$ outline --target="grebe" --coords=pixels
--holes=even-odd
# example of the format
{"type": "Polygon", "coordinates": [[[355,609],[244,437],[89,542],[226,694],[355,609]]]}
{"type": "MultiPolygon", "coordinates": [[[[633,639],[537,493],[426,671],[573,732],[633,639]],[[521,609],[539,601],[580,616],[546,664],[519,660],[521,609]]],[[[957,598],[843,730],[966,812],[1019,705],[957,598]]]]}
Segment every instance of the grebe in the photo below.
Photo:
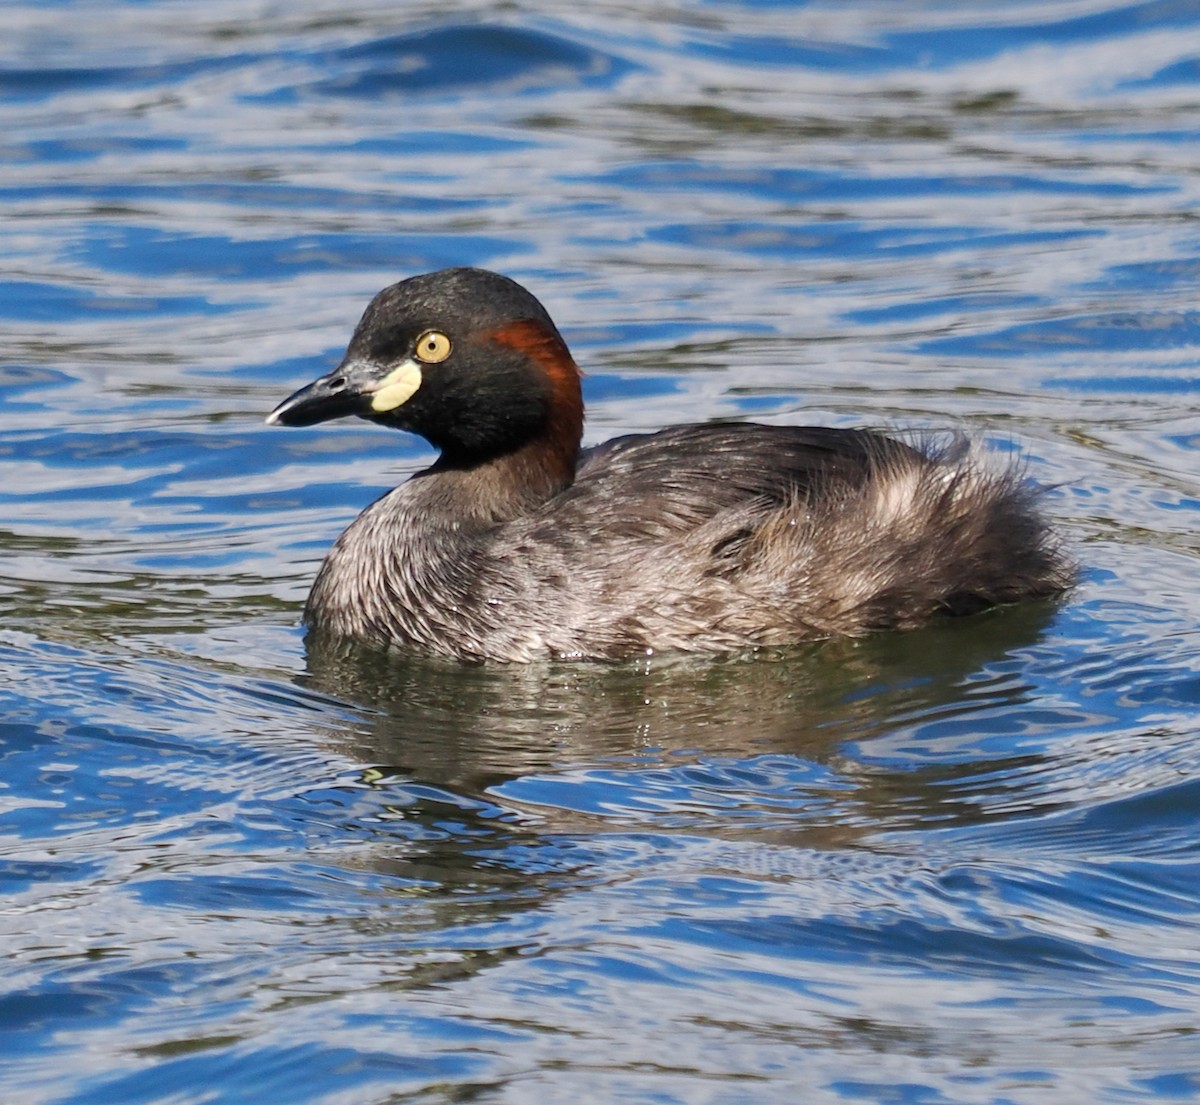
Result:
{"type": "Polygon", "coordinates": [[[466,660],[528,661],[553,657],[611,659],[669,650],[718,652],[917,627],[939,614],[959,614],[1063,591],[1073,583],[1074,567],[1038,510],[1039,494],[1014,466],[988,469],[970,449],[909,444],[870,430],[722,422],[676,426],[580,450],[583,414],[579,369],[549,315],[533,295],[505,276],[474,268],[452,268],[404,280],[381,291],[367,307],[339,367],[290,396],[271,413],[267,423],[301,427],[349,414],[418,434],[440,451],[436,462],[366,508],[338,539],[317,575],[304,615],[311,632],[466,660]]]}

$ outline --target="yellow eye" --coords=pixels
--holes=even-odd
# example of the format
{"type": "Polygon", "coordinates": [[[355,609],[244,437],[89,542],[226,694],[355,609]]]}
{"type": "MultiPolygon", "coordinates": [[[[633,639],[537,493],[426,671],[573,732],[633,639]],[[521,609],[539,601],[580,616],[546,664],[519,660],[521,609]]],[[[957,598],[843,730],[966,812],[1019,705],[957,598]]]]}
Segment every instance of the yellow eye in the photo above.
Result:
{"type": "Polygon", "coordinates": [[[428,364],[443,362],[449,355],[451,351],[451,341],[444,333],[437,331],[427,331],[418,338],[415,347],[415,354],[418,360],[428,364]]]}

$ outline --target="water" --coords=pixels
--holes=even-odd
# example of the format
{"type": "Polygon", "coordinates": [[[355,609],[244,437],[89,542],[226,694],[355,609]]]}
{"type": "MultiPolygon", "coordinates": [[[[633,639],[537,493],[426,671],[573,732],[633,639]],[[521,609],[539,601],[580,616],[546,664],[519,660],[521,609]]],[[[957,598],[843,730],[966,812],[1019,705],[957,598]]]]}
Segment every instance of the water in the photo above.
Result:
{"type": "Polygon", "coordinates": [[[0,13],[0,327],[0,756],[0,1098],[8,1105],[254,1102],[1054,1103],[1200,1100],[1200,824],[1198,522],[1200,8],[1183,0],[912,3],[664,0],[656,4],[181,2],[9,3],[0,13]],[[360,423],[284,432],[261,423],[278,400],[334,362],[369,295],[398,277],[456,262],[499,267],[541,295],[587,369],[588,439],[706,417],[975,429],[998,452],[1019,453],[1084,565],[1082,584],[1064,603],[1015,609],[900,636],[746,659],[512,669],[306,655],[297,616],[320,557],[348,518],[430,457],[424,443],[360,423]]]}

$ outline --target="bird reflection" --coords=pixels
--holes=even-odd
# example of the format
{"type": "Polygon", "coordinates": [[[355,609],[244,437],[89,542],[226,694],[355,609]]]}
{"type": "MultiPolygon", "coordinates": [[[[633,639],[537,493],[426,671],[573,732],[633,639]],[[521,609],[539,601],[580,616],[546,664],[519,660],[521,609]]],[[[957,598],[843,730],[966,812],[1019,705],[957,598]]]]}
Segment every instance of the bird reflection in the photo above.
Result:
{"type": "MultiPolygon", "coordinates": [[[[1041,639],[1056,606],[1033,604],[943,623],[914,633],[827,642],[774,654],[726,658],[654,657],[619,664],[471,665],[402,656],[343,641],[332,643],[309,638],[306,682],[312,689],[362,708],[360,725],[329,733],[339,751],[386,774],[438,787],[470,800],[486,798],[516,779],[599,768],[644,770],[715,758],[732,761],[782,755],[830,769],[839,775],[839,817],[824,817],[820,831],[812,819],[797,819],[828,844],[844,843],[885,812],[946,817],[954,807],[953,788],[942,787],[954,765],[916,772],[868,765],[845,750],[884,735],[899,725],[919,729],[922,718],[935,718],[941,732],[957,718],[968,731],[974,714],[1020,710],[1032,695],[1022,665],[1001,662],[1041,639]]],[[[551,821],[580,816],[577,811],[541,811],[551,821]]],[[[978,802],[964,802],[962,816],[977,816],[978,802]]],[[[965,769],[976,780],[984,765],[972,762],[965,769]]]]}

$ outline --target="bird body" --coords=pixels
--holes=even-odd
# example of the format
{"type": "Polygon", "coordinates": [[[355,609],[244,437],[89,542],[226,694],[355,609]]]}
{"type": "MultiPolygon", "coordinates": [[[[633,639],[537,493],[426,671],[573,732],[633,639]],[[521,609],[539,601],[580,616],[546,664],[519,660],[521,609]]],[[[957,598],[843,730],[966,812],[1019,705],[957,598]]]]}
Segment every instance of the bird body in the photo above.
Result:
{"type": "Polygon", "coordinates": [[[367,309],[340,367],[280,404],[268,421],[302,425],[351,413],[423,435],[441,450],[437,462],[369,506],[338,539],[315,579],[304,616],[312,632],[467,660],[527,661],[550,657],[612,659],[667,650],[718,652],[920,626],[939,613],[960,613],[1061,591],[1071,583],[1072,568],[1038,510],[1038,493],[1012,468],[992,470],[958,439],[946,447],[907,443],[873,431],[728,422],[688,425],[619,438],[581,453],[582,408],[578,370],[554,324],[535,298],[509,279],[478,269],[452,269],[407,280],[382,291],[367,309]]]}

